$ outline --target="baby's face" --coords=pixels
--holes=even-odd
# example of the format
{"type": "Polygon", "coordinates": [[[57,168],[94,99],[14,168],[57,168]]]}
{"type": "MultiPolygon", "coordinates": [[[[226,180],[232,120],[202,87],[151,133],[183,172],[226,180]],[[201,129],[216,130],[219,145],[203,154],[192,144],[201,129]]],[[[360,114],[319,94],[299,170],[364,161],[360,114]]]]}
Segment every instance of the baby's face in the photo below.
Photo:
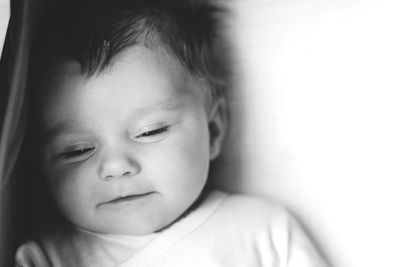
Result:
{"type": "Polygon", "coordinates": [[[80,75],[78,65],[71,62],[58,65],[46,86],[42,114],[44,129],[43,169],[52,194],[59,208],[66,219],[78,226],[89,230],[106,233],[140,235],[153,232],[167,226],[181,215],[196,200],[203,188],[207,179],[210,156],[210,139],[208,127],[210,120],[205,98],[200,83],[185,73],[178,62],[162,49],[151,49],[139,46],[127,49],[110,68],[90,78],[80,75]]]}

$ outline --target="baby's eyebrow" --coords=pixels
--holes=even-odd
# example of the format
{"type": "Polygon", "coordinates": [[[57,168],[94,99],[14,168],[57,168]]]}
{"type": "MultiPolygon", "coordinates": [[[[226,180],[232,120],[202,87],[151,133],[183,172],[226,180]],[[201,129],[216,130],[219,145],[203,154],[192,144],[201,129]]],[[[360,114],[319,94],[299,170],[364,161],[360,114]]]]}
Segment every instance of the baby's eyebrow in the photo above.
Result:
{"type": "Polygon", "coordinates": [[[77,132],[82,132],[90,130],[90,128],[88,127],[81,127],[67,123],[57,123],[57,124],[44,131],[44,135],[43,136],[45,142],[53,142],[55,141],[62,136],[66,138],[68,138],[68,136],[72,136],[72,131],[77,132]]]}
{"type": "Polygon", "coordinates": [[[164,101],[151,106],[145,107],[136,108],[132,113],[142,114],[144,113],[148,113],[156,111],[173,111],[181,109],[184,105],[181,103],[168,101],[164,101]]]}

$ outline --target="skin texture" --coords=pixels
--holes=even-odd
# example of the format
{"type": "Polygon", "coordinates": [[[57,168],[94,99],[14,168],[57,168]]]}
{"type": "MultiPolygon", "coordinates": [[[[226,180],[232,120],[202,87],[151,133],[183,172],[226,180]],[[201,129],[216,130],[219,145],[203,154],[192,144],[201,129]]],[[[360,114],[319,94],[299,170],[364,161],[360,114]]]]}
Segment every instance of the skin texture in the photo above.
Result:
{"type": "Polygon", "coordinates": [[[80,74],[78,63],[70,61],[59,63],[51,67],[47,76],[51,77],[41,89],[44,93],[41,114],[42,135],[44,141],[42,147],[42,168],[52,196],[63,216],[74,225],[91,231],[113,234],[144,235],[165,228],[185,212],[193,203],[202,191],[208,176],[209,162],[218,155],[225,131],[225,102],[221,100],[210,100],[205,93],[207,84],[187,73],[176,59],[160,47],[147,48],[142,45],[129,48],[120,55],[117,61],[104,71],[89,78],[80,74]]]}

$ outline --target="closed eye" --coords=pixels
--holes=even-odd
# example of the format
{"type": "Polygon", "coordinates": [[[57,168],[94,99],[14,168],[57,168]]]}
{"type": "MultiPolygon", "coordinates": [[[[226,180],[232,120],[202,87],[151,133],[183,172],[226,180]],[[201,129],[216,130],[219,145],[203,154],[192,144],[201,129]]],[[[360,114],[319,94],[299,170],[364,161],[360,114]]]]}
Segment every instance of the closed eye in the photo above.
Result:
{"type": "Polygon", "coordinates": [[[92,147],[88,147],[86,148],[81,148],[74,150],[68,151],[61,154],[62,157],[66,159],[76,158],[78,157],[85,156],[85,155],[90,153],[91,152],[96,148],[92,147]]]}
{"type": "Polygon", "coordinates": [[[168,131],[169,127],[170,126],[167,126],[163,127],[148,131],[146,131],[135,137],[138,138],[149,137],[158,135],[163,133],[167,131],[168,131]]]}

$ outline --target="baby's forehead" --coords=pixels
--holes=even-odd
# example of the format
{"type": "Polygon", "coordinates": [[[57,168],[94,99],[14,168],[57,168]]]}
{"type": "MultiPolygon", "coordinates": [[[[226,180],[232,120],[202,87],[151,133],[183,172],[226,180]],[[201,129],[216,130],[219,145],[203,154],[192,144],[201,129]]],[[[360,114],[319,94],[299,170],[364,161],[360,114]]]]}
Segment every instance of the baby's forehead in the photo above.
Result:
{"type": "Polygon", "coordinates": [[[44,69],[40,86],[40,92],[46,105],[54,101],[54,98],[60,98],[60,95],[67,95],[71,96],[72,87],[77,87],[81,90],[87,90],[88,85],[102,85],[107,82],[111,91],[117,86],[134,87],[143,87],[143,91],[150,87],[159,87],[162,91],[166,85],[172,87],[179,93],[184,94],[189,92],[203,98],[208,88],[204,80],[197,77],[183,67],[180,61],[169,52],[161,46],[155,47],[148,47],[139,45],[128,48],[119,55],[108,67],[96,73],[90,74],[83,72],[81,67],[78,61],[57,58],[52,60],[44,69]]]}

